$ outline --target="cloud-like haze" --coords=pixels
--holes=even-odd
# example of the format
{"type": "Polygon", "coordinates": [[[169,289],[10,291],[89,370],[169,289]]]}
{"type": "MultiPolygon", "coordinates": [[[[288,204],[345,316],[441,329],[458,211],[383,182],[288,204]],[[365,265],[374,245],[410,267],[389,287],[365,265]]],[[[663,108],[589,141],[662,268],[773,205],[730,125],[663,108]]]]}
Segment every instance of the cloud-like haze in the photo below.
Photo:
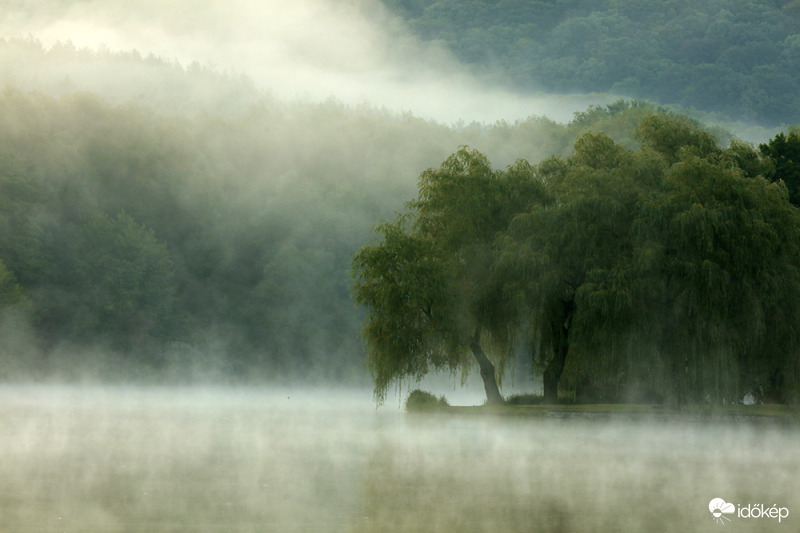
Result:
{"type": "Polygon", "coordinates": [[[524,96],[476,82],[444,49],[415,39],[374,0],[266,0],[211,0],[131,1],[121,0],[42,0],[37,2],[0,0],[0,37],[34,37],[46,47],[66,41],[91,49],[106,47],[112,51],[134,50],[187,65],[193,62],[232,74],[242,73],[279,98],[323,100],[332,96],[348,104],[365,103],[444,122],[512,120],[542,114],[558,121],[570,120],[572,113],[594,103],[606,103],[611,97],[592,95],[584,97],[542,95],[524,96]]]}

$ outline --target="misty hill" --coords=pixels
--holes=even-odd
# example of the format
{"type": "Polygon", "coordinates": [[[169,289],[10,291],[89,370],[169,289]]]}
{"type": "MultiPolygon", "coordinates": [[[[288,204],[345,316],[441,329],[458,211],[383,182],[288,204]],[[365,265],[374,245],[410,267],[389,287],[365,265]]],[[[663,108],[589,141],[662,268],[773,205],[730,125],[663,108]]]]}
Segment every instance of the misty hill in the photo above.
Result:
{"type": "Polygon", "coordinates": [[[522,157],[532,162],[571,152],[574,139],[585,131],[604,131],[621,143],[634,146],[632,133],[640,118],[654,109],[649,103],[627,102],[585,110],[565,125],[538,116],[519,121],[447,126],[363,105],[349,106],[332,99],[322,103],[279,102],[244,78],[197,67],[185,67],[141,54],[82,50],[68,44],[45,50],[37,41],[0,41],[4,66],[0,74],[0,180],[0,377],[89,376],[120,378],[160,376],[171,381],[223,376],[232,379],[266,379],[289,376],[342,379],[353,375],[366,379],[359,330],[364,315],[350,300],[351,255],[373,237],[372,226],[393,216],[413,193],[419,173],[437,166],[462,144],[483,151],[499,169],[522,157]]]}
{"type": "Polygon", "coordinates": [[[135,104],[165,113],[192,114],[197,112],[220,114],[242,113],[252,105],[275,103],[269,93],[259,88],[248,78],[214,70],[195,62],[186,66],[149,54],[144,56],[135,50],[113,52],[105,47],[95,50],[77,47],[70,42],[59,42],[46,49],[39,40],[31,38],[0,39],[0,86],[10,85],[21,90],[40,92],[58,97],[81,91],[94,93],[115,104],[135,104]]]}
{"type": "Polygon", "coordinates": [[[82,50],[67,44],[47,50],[35,41],[3,41],[0,104],[0,376],[91,375],[118,377],[159,374],[175,380],[207,375],[236,377],[290,375],[337,377],[364,374],[359,329],[363,314],[350,301],[350,255],[370,238],[372,225],[396,212],[413,191],[418,173],[439,163],[461,144],[476,146],[504,165],[522,156],[534,161],[567,150],[579,130],[604,120],[622,136],[631,120],[596,109],[587,123],[564,126],[536,116],[513,124],[446,126],[365,106],[350,107],[333,100],[320,104],[277,102],[242,79],[137,54],[82,50]]]}
{"type": "Polygon", "coordinates": [[[522,90],[540,90],[550,92],[606,92],[721,113],[737,119],[773,125],[800,123],[800,3],[793,0],[714,0],[709,2],[630,0],[560,0],[556,1],[488,0],[461,2],[454,0],[382,0],[422,38],[444,43],[456,56],[486,78],[506,82],[522,90]]]}

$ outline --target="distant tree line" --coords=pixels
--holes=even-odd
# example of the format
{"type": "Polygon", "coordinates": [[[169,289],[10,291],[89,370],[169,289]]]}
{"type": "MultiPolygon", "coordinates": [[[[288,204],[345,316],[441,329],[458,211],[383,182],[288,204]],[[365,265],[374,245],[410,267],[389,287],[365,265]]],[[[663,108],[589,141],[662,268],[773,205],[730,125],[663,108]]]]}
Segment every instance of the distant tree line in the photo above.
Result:
{"type": "Polygon", "coordinates": [[[660,113],[641,116],[634,134],[639,146],[628,149],[604,133],[585,133],[577,138],[571,156],[549,158],[534,166],[521,159],[503,171],[495,170],[483,154],[463,147],[440,166],[420,174],[417,196],[395,220],[378,226],[379,242],[365,245],[354,257],[354,298],[369,310],[363,333],[379,402],[391,385],[435,371],[464,372],[479,368],[489,403],[502,403],[497,382],[510,358],[522,349],[532,360],[543,384],[545,402],[556,403],[559,392],[570,390],[581,399],[599,401],[662,401],[672,403],[739,402],[747,395],[762,401],[795,402],[800,394],[800,214],[789,193],[796,185],[798,136],[781,135],[759,148],[735,141],[723,149],[713,136],[684,117],[660,113]]]}
{"type": "Polygon", "coordinates": [[[455,0],[382,0],[422,38],[443,43],[456,56],[488,78],[508,82],[522,90],[540,90],[554,92],[606,92],[721,113],[737,119],[777,125],[797,123],[800,119],[800,3],[793,0],[717,0],[699,3],[686,0],[655,1],[651,0],[559,0],[555,1],[485,0],[462,2],[455,0]]]}

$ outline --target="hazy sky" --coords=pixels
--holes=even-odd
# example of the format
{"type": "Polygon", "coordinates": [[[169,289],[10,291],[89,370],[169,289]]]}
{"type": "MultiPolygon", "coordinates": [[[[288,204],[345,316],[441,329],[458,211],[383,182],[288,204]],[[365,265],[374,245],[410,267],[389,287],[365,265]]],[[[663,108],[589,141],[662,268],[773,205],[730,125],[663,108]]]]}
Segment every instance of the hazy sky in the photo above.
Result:
{"type": "Polygon", "coordinates": [[[283,99],[308,98],[316,100],[333,96],[349,104],[364,102],[445,122],[512,120],[540,114],[561,121],[570,120],[573,112],[607,100],[594,97],[521,96],[477,83],[445,50],[415,40],[400,24],[391,20],[375,0],[37,0],[0,0],[0,37],[35,37],[48,47],[56,42],[69,40],[79,47],[107,46],[110,50],[136,50],[186,65],[194,61],[218,70],[245,74],[283,99]]]}

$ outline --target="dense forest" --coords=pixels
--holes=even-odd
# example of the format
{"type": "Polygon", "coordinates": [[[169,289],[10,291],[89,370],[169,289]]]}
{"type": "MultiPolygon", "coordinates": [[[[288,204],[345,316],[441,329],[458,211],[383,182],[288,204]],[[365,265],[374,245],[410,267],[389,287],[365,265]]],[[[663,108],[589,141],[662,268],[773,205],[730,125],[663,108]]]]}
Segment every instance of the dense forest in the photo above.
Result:
{"type": "Polygon", "coordinates": [[[0,42],[6,64],[25,64],[27,70],[6,69],[9,84],[0,94],[0,300],[3,310],[0,371],[5,377],[82,376],[197,378],[227,376],[236,379],[291,375],[334,378],[365,374],[359,328],[364,314],[350,301],[350,255],[369,239],[373,225],[402,207],[422,169],[438,165],[458,145],[474,146],[504,165],[521,156],[533,161],[569,152],[573,138],[590,129],[605,130],[623,142],[633,142],[629,134],[648,104],[628,104],[587,110],[566,126],[537,116],[514,123],[450,127],[365,106],[350,107],[333,100],[322,103],[279,103],[240,78],[231,78],[195,66],[188,68],[133,53],[89,52],[67,44],[46,50],[34,40],[0,42]],[[146,96],[132,90],[127,102],[119,85],[130,85],[121,72],[136,71],[155,98],[148,108],[146,96]],[[93,92],[73,90],[89,83],[93,92]],[[235,95],[236,105],[221,105],[235,95]]]}
{"type": "Polygon", "coordinates": [[[721,113],[739,120],[775,125],[800,122],[800,4],[795,0],[720,0],[696,2],[685,0],[654,1],[646,0],[567,0],[545,1],[507,0],[383,0],[384,4],[424,39],[440,42],[487,79],[508,83],[523,91],[568,92],[605,92],[721,113]]]}

